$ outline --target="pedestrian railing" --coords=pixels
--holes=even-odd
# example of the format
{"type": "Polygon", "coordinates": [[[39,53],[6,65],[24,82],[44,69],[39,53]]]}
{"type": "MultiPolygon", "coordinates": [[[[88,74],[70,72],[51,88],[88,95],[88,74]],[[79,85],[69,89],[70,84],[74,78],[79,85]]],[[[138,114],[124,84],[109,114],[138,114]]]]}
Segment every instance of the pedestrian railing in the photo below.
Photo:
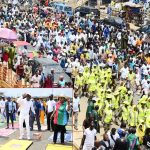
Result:
{"type": "Polygon", "coordinates": [[[16,88],[21,88],[22,86],[22,82],[21,81],[17,81],[17,74],[11,69],[9,69],[7,65],[1,64],[0,65],[0,87],[11,88],[15,87],[16,88]]]}

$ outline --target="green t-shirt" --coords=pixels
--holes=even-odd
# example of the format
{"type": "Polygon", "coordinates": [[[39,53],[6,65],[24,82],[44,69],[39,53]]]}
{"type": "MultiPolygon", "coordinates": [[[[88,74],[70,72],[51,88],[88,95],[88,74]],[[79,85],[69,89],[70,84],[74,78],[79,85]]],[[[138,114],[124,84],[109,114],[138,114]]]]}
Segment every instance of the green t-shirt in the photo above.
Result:
{"type": "Polygon", "coordinates": [[[129,150],[138,150],[139,141],[138,138],[135,134],[129,134],[127,138],[127,140],[129,143],[129,150]]]}

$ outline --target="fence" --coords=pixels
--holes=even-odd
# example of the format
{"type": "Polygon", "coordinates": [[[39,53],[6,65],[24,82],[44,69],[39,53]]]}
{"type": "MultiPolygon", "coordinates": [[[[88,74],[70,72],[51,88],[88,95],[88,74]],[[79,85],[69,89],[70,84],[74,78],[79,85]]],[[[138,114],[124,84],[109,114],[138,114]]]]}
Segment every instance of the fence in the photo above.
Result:
{"type": "Polygon", "coordinates": [[[0,64],[0,87],[13,88],[14,87],[15,88],[19,88],[23,87],[22,82],[23,81],[17,81],[17,76],[15,72],[11,69],[10,69],[6,66],[8,65],[0,64]]]}

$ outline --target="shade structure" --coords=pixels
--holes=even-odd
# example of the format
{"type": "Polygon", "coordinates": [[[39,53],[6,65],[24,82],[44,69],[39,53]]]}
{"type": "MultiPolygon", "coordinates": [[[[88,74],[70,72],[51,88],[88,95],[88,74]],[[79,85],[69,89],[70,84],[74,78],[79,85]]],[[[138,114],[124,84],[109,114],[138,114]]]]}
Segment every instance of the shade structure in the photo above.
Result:
{"type": "Polygon", "coordinates": [[[16,47],[23,46],[27,46],[31,45],[31,44],[25,41],[14,41],[13,43],[16,47]]]}
{"type": "Polygon", "coordinates": [[[17,34],[13,31],[7,28],[0,28],[0,39],[4,39],[10,41],[16,41],[18,38],[17,34]]]}

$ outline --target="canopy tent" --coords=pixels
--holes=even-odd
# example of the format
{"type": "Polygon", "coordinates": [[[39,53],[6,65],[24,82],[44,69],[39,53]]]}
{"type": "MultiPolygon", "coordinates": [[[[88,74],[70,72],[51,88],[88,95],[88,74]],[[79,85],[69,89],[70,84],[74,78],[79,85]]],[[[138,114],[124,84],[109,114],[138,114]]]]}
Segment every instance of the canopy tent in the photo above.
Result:
{"type": "Polygon", "coordinates": [[[13,31],[7,28],[0,28],[0,39],[4,39],[10,41],[16,41],[18,38],[17,34],[13,31]]]}

